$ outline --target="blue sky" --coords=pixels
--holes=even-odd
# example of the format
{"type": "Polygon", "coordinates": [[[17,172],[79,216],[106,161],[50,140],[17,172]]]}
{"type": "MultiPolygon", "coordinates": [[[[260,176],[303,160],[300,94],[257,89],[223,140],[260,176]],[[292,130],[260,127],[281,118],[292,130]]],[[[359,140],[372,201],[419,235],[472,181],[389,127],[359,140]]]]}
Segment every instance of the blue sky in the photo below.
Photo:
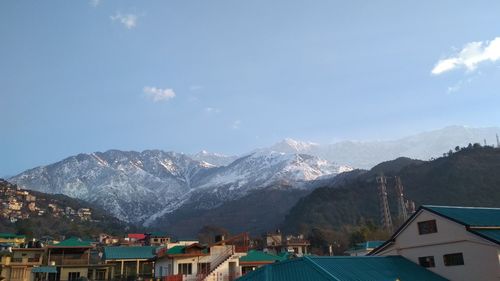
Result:
{"type": "Polygon", "coordinates": [[[181,0],[177,1],[64,1],[0,1],[0,131],[0,175],[11,175],[34,166],[53,162],[77,153],[118,149],[130,150],[161,149],[193,153],[202,149],[232,154],[271,144],[286,137],[325,143],[346,139],[368,140],[393,138],[450,125],[489,126],[499,125],[500,45],[500,1],[321,1],[234,1],[181,0]]]}

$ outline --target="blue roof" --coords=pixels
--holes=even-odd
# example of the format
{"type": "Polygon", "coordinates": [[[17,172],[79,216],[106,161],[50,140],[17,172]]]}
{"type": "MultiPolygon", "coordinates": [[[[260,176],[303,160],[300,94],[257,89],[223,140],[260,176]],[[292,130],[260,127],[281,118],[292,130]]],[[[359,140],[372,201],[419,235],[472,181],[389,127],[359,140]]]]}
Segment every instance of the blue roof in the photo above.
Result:
{"type": "Polygon", "coordinates": [[[40,266],[38,267],[33,267],[32,270],[33,273],[57,273],[57,268],[54,266],[40,266]]]}
{"type": "Polygon", "coordinates": [[[348,249],[346,252],[354,252],[362,250],[366,251],[369,250],[376,248],[383,244],[386,241],[365,241],[367,242],[358,243],[353,247],[348,249]]]}
{"type": "Polygon", "coordinates": [[[154,257],[156,252],[156,247],[150,246],[140,246],[122,247],[118,246],[116,247],[104,247],[104,252],[103,259],[108,260],[134,259],[150,259],[154,257]]]}
{"type": "Polygon", "coordinates": [[[500,208],[469,207],[438,206],[423,205],[422,208],[438,214],[445,217],[467,226],[475,226],[479,227],[492,226],[500,226],[500,208]]]}
{"type": "Polygon", "coordinates": [[[326,281],[390,281],[398,280],[411,281],[445,281],[446,279],[400,256],[374,257],[304,257],[267,265],[245,275],[238,279],[238,281],[326,281]]]}

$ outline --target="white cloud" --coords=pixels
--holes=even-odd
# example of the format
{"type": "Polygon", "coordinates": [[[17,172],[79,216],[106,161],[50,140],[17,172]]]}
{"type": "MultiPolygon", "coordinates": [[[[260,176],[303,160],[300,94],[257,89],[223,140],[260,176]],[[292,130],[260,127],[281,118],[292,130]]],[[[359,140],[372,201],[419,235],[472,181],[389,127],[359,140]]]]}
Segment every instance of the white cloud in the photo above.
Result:
{"type": "Polygon", "coordinates": [[[465,80],[460,80],[459,82],[452,86],[448,87],[447,92],[449,94],[451,94],[459,91],[464,87],[465,87],[470,84],[473,80],[473,77],[472,77],[465,80]]]}
{"type": "Polygon", "coordinates": [[[116,13],[116,14],[110,17],[112,21],[118,21],[122,24],[128,29],[132,29],[132,28],[136,27],[137,23],[138,16],[133,14],[122,14],[119,12],[116,13]]]}
{"type": "Polygon", "coordinates": [[[241,124],[241,120],[235,120],[232,124],[232,128],[236,130],[239,129],[240,129],[241,124]]]}
{"type": "Polygon", "coordinates": [[[495,62],[500,60],[500,37],[497,37],[491,41],[481,41],[468,43],[455,55],[445,59],[439,60],[430,73],[437,75],[459,68],[465,68],[469,71],[475,71],[479,64],[486,62],[495,62]]]}
{"type": "Polygon", "coordinates": [[[215,113],[220,113],[220,109],[212,107],[206,107],[205,110],[205,112],[210,114],[215,113]]]}
{"type": "Polygon", "coordinates": [[[149,98],[154,102],[167,101],[175,97],[176,95],[173,89],[164,89],[153,87],[144,87],[143,91],[145,95],[149,98]]]}
{"type": "Polygon", "coordinates": [[[100,4],[101,0],[89,0],[89,2],[92,7],[96,7],[100,4]]]}

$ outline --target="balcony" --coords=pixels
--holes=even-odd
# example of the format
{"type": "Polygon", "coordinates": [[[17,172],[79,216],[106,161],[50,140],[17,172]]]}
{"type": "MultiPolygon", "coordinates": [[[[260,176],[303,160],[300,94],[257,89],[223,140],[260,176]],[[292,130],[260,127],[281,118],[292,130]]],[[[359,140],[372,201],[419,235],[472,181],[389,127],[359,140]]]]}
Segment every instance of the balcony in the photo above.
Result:
{"type": "Polygon", "coordinates": [[[51,256],[50,259],[49,263],[51,262],[55,262],[56,265],[88,265],[89,263],[89,261],[87,257],[72,258],[68,258],[60,256],[51,256]]]}

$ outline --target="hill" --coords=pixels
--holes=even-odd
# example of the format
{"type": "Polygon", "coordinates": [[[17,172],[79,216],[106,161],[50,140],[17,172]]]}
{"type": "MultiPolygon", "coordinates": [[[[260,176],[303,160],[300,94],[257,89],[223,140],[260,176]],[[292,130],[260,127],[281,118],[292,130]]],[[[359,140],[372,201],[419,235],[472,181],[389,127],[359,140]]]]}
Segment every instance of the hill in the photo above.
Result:
{"type": "MultiPolygon", "coordinates": [[[[441,158],[431,161],[414,161],[402,158],[382,163],[368,171],[339,184],[328,185],[317,189],[307,196],[299,200],[297,204],[291,209],[283,224],[284,229],[291,232],[298,231],[315,236],[327,236],[332,233],[340,231],[353,233],[353,229],[358,229],[367,225],[376,230],[380,220],[379,215],[376,176],[383,172],[387,177],[399,176],[402,180],[406,197],[414,201],[417,207],[422,204],[500,207],[500,149],[475,145],[460,149],[441,158]],[[351,228],[348,232],[346,228],[351,228]]],[[[391,212],[394,218],[396,217],[395,194],[393,186],[393,179],[388,179],[388,193],[391,212]]]]}
{"type": "Polygon", "coordinates": [[[15,185],[0,178],[0,232],[13,232],[38,237],[45,235],[49,235],[54,237],[67,236],[92,237],[98,236],[101,233],[117,234],[122,233],[129,227],[126,224],[111,216],[104,210],[89,203],[60,194],[47,194],[40,192],[24,190],[15,185]]]}

